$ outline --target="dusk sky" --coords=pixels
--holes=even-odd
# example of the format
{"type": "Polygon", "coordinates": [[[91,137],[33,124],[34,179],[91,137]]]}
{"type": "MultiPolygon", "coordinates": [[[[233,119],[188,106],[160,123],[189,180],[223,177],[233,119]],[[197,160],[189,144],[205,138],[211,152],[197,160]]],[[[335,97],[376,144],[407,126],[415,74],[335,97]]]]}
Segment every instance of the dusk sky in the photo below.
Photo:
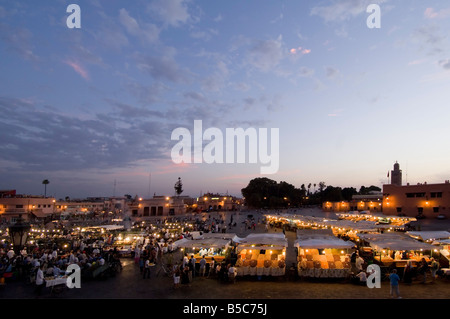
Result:
{"type": "Polygon", "coordinates": [[[253,178],[266,177],[296,185],[324,182],[328,185],[345,187],[378,186],[388,182],[387,174],[397,160],[403,172],[403,183],[441,183],[450,178],[450,2],[410,0],[272,1],[263,0],[227,1],[166,0],[22,1],[0,0],[0,189],[16,189],[19,194],[44,195],[43,180],[48,178],[47,195],[59,198],[70,197],[139,195],[174,195],[174,183],[181,177],[185,195],[196,196],[206,191],[241,196],[240,190],[253,178]],[[201,120],[204,128],[262,128],[279,128],[279,171],[275,174],[261,175],[261,163],[174,164],[171,157],[173,130],[181,126],[193,132],[194,120],[201,120]],[[73,3],[81,7],[81,28],[68,28],[66,8],[73,3]],[[381,10],[381,28],[368,28],[366,7],[377,3],[381,10]]]}

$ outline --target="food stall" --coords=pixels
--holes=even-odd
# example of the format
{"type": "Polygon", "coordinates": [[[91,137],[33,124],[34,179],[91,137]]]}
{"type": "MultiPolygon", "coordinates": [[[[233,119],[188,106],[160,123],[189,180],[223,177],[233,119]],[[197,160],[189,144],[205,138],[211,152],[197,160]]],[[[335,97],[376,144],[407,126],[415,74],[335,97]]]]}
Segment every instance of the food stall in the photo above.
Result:
{"type": "Polygon", "coordinates": [[[437,248],[430,244],[418,241],[405,234],[399,233],[384,233],[382,234],[359,234],[359,238],[373,248],[374,252],[374,261],[379,264],[384,266],[400,268],[404,268],[407,262],[411,261],[413,266],[415,266],[421,262],[423,257],[428,263],[431,257],[436,257],[440,254],[437,248]]]}
{"type": "Polygon", "coordinates": [[[353,242],[343,240],[335,237],[331,229],[315,230],[305,230],[297,230],[297,239],[294,244],[297,249],[298,255],[298,274],[300,277],[319,278],[345,278],[349,276],[351,272],[350,255],[352,250],[355,246],[353,242]]]}
{"type": "Polygon", "coordinates": [[[372,214],[368,213],[362,214],[362,212],[350,212],[348,213],[337,213],[338,219],[341,220],[348,220],[356,222],[365,221],[375,222],[377,224],[383,224],[390,225],[391,228],[399,230],[404,228],[408,223],[415,221],[417,221],[417,219],[413,217],[389,216],[377,214],[372,214]]]}
{"type": "MultiPolygon", "coordinates": [[[[440,264],[440,268],[448,268],[450,265],[450,233],[445,231],[418,231],[416,232],[407,232],[410,236],[419,240],[422,240],[435,246],[435,250],[438,250],[440,255],[438,259],[436,258],[440,264]]],[[[450,272],[448,269],[447,272],[450,272]]]]}
{"type": "Polygon", "coordinates": [[[173,243],[174,249],[179,249],[190,258],[193,254],[198,264],[204,255],[207,263],[211,262],[213,257],[218,264],[225,260],[231,248],[231,244],[232,240],[235,236],[234,234],[219,234],[222,235],[228,235],[226,236],[210,236],[214,234],[203,234],[203,236],[199,238],[195,239],[191,239],[185,238],[178,240],[173,243]]]}
{"type": "Polygon", "coordinates": [[[439,245],[440,258],[439,260],[441,268],[446,268],[447,270],[447,274],[450,275],[450,269],[447,268],[450,266],[450,239],[439,239],[441,240],[437,240],[432,244],[436,244],[439,245]]]}
{"type": "Polygon", "coordinates": [[[254,276],[281,276],[285,274],[286,264],[285,258],[286,254],[286,249],[288,245],[286,237],[283,233],[263,233],[259,234],[250,234],[244,238],[237,238],[234,240],[237,244],[236,248],[237,256],[237,260],[235,265],[237,270],[237,276],[243,276],[247,275],[254,276]]]}

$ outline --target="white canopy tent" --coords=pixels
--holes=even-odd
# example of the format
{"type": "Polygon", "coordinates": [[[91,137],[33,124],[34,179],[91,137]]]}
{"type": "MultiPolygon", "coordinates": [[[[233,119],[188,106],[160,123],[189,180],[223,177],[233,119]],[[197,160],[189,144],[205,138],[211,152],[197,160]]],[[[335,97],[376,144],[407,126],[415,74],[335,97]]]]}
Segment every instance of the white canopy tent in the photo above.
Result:
{"type": "Polygon", "coordinates": [[[288,241],[283,233],[257,233],[253,234],[250,234],[244,238],[236,237],[235,242],[238,243],[237,247],[238,259],[236,263],[238,276],[251,275],[255,275],[260,276],[264,275],[271,276],[280,276],[285,274],[285,267],[286,269],[285,259],[286,249],[288,245],[288,241]]]}
{"type": "Polygon", "coordinates": [[[450,239],[450,232],[444,231],[410,231],[406,233],[409,235],[413,238],[418,239],[425,241],[431,241],[445,239],[450,239]]]}
{"type": "Polygon", "coordinates": [[[192,239],[188,239],[184,238],[174,242],[173,247],[174,245],[174,249],[181,248],[188,248],[192,249],[199,248],[224,248],[228,247],[231,241],[231,239],[216,238],[208,238],[192,239]]]}
{"type": "Polygon", "coordinates": [[[352,242],[343,240],[334,236],[333,231],[329,229],[316,230],[302,229],[297,231],[297,239],[293,245],[298,248],[299,257],[297,266],[299,276],[304,277],[327,278],[340,278],[347,277],[350,273],[350,265],[344,265],[344,261],[349,258],[344,255],[344,250],[352,249],[356,245],[352,242]],[[342,250],[340,253],[335,250],[342,250]]]}
{"type": "Polygon", "coordinates": [[[388,249],[391,250],[410,250],[414,251],[425,250],[432,250],[436,248],[433,245],[418,241],[406,235],[402,234],[394,233],[387,234],[360,234],[359,237],[364,240],[368,242],[370,246],[378,250],[388,249]]]}
{"type": "Polygon", "coordinates": [[[124,225],[102,225],[100,226],[93,226],[84,228],[82,228],[86,230],[93,229],[104,229],[109,231],[116,230],[124,229],[124,225]]]}
{"type": "Polygon", "coordinates": [[[250,234],[243,238],[236,237],[233,241],[237,242],[239,244],[238,247],[239,250],[247,248],[251,248],[257,246],[262,247],[260,246],[270,247],[274,249],[283,249],[288,246],[288,242],[284,234],[280,233],[260,233],[258,234],[250,234]]]}
{"type": "Polygon", "coordinates": [[[297,239],[294,244],[295,247],[300,248],[308,249],[312,248],[321,249],[351,249],[356,245],[352,242],[343,240],[334,236],[331,230],[326,230],[315,230],[311,231],[305,230],[297,230],[297,239]]]}

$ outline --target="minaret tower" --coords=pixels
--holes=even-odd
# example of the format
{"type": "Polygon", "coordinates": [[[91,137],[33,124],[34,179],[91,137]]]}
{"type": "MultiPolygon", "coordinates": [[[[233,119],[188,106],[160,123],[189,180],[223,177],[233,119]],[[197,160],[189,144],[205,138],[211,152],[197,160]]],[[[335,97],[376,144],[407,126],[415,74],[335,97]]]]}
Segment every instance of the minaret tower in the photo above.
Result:
{"type": "Polygon", "coordinates": [[[394,163],[394,168],[395,169],[391,170],[391,184],[394,185],[401,186],[402,184],[402,170],[400,170],[398,162],[396,161],[395,165],[394,163]]]}

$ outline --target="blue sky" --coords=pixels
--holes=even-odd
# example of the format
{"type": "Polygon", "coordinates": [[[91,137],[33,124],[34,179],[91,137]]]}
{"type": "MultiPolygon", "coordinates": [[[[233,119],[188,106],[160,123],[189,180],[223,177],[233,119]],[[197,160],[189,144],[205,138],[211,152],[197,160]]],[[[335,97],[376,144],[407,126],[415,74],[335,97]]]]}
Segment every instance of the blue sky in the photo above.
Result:
{"type": "Polygon", "coordinates": [[[238,195],[253,177],[261,177],[259,164],[174,164],[169,153],[176,142],[169,138],[176,127],[193,128],[194,120],[203,120],[203,128],[280,128],[280,165],[278,173],[266,177],[296,185],[324,182],[328,185],[358,188],[362,185],[381,185],[387,182],[387,173],[398,160],[408,182],[441,183],[450,176],[448,146],[450,85],[450,4],[446,1],[343,0],[339,1],[197,1],[193,0],[115,1],[0,1],[0,106],[1,112],[0,189],[17,189],[18,193],[43,194],[42,179],[50,179],[46,193],[59,197],[107,196],[129,194],[147,197],[153,193],[171,195],[178,177],[182,178],[186,195],[196,196],[207,191],[238,195]],[[67,29],[67,5],[77,3],[81,9],[81,29],[67,29]],[[381,9],[381,29],[367,28],[367,5],[377,3],[381,9]]]}

